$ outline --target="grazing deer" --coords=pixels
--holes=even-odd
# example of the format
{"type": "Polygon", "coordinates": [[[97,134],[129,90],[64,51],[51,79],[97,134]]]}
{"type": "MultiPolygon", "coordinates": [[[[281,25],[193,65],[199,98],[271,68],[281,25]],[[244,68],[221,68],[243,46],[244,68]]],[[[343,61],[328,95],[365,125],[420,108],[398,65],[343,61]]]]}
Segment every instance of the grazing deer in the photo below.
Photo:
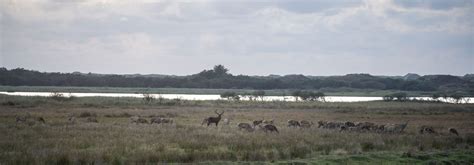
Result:
{"type": "Polygon", "coordinates": [[[254,128],[248,123],[240,123],[236,126],[238,126],[239,130],[243,130],[241,129],[248,131],[249,132],[253,132],[254,130],[254,128]]]}
{"type": "Polygon", "coordinates": [[[455,134],[456,136],[460,136],[459,135],[458,131],[454,128],[450,128],[448,129],[451,134],[455,134]]]}
{"type": "Polygon", "coordinates": [[[210,124],[215,123],[215,124],[217,128],[219,121],[220,123],[221,118],[224,113],[224,111],[223,111],[220,113],[217,112],[219,111],[215,110],[215,113],[219,116],[215,117],[209,117],[203,120],[203,125],[206,121],[208,127],[210,124]]]}
{"type": "Polygon", "coordinates": [[[263,120],[262,123],[265,124],[274,124],[274,120],[273,119],[271,120],[263,120]]]}
{"type": "Polygon", "coordinates": [[[355,125],[353,122],[347,121],[345,122],[345,126],[350,127],[354,127],[355,125]]]}
{"type": "Polygon", "coordinates": [[[37,117],[36,120],[37,121],[43,124],[45,124],[45,119],[42,117],[37,117]]]}
{"type": "Polygon", "coordinates": [[[324,127],[323,128],[327,125],[327,121],[318,121],[318,128],[324,127]]]}
{"type": "Polygon", "coordinates": [[[263,131],[267,133],[268,132],[274,132],[279,133],[279,132],[276,126],[271,124],[269,124],[262,126],[263,125],[258,125],[263,131]]]}
{"type": "Polygon", "coordinates": [[[431,134],[435,134],[437,133],[433,127],[431,126],[421,126],[420,130],[419,131],[420,134],[426,134],[424,133],[431,134]]]}
{"type": "Polygon", "coordinates": [[[75,124],[76,120],[77,119],[73,116],[72,116],[68,118],[68,123],[71,124],[75,124]]]}
{"type": "Polygon", "coordinates": [[[25,116],[17,116],[16,119],[16,123],[25,123],[27,121],[27,117],[25,116]]]}
{"type": "MultiPolygon", "coordinates": [[[[385,132],[392,133],[402,133],[407,126],[408,122],[403,123],[405,124],[394,124],[388,125],[384,127],[385,131],[385,132]]],[[[374,126],[374,130],[375,129],[378,127],[374,126]]]]}
{"type": "Polygon", "coordinates": [[[146,119],[139,116],[132,116],[134,117],[130,117],[130,122],[133,123],[138,124],[142,123],[147,124],[148,122],[146,119]]]}
{"type": "Polygon", "coordinates": [[[261,120],[255,120],[253,121],[253,125],[254,127],[263,123],[263,119],[261,120]]]}
{"type": "Polygon", "coordinates": [[[310,128],[313,124],[314,123],[306,120],[301,120],[300,123],[301,128],[310,128]]]}
{"type": "Polygon", "coordinates": [[[150,119],[150,124],[155,124],[153,123],[160,124],[162,123],[162,118],[160,117],[154,117],[150,119]]]}
{"type": "Polygon", "coordinates": [[[299,121],[293,120],[288,120],[288,127],[300,127],[301,125],[299,121]]]}
{"type": "Polygon", "coordinates": [[[166,124],[173,124],[174,120],[171,118],[161,118],[161,123],[166,124]]]}
{"type": "Polygon", "coordinates": [[[98,120],[94,117],[89,117],[85,120],[88,122],[94,123],[98,123],[98,120]]]}

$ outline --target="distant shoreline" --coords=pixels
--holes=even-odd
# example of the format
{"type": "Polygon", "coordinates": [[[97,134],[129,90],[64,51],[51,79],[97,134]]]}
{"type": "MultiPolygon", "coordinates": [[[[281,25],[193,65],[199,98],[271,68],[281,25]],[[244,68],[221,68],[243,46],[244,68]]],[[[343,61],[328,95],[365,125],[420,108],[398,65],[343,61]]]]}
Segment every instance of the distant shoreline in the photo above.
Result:
{"type": "MultiPolygon", "coordinates": [[[[195,88],[140,88],[118,87],[86,87],[64,86],[0,86],[0,91],[13,92],[61,92],[84,93],[142,93],[165,94],[200,94],[204,95],[209,94],[220,94],[224,92],[230,91],[235,92],[240,94],[253,92],[257,90],[249,89],[217,89],[195,88]]],[[[324,92],[326,96],[358,96],[377,97],[381,97],[393,93],[400,92],[404,92],[408,94],[408,96],[415,97],[429,97],[436,92],[416,91],[383,90],[361,89],[357,89],[345,88],[337,89],[339,88],[329,89],[325,88],[320,90],[311,90],[314,91],[319,91],[324,92]]],[[[266,96],[291,96],[292,91],[294,91],[297,89],[275,89],[273,90],[264,90],[266,96]]]]}

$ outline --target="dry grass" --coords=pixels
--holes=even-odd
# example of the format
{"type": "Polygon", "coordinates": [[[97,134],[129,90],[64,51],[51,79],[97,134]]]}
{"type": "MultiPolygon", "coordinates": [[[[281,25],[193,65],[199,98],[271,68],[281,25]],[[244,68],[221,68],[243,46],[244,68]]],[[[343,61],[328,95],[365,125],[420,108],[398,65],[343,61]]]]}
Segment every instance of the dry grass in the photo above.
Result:
{"type": "Polygon", "coordinates": [[[0,164],[47,164],[90,163],[125,164],[138,163],[175,162],[238,161],[269,161],[307,159],[324,156],[335,156],[340,157],[369,154],[379,152],[389,152],[393,156],[408,152],[418,153],[440,151],[471,151],[474,144],[474,110],[472,105],[435,104],[431,103],[386,103],[382,102],[364,103],[263,103],[243,102],[239,103],[229,102],[181,102],[175,105],[163,105],[159,104],[143,105],[139,100],[115,99],[105,99],[101,101],[82,97],[69,102],[57,102],[42,98],[8,97],[3,96],[0,100],[0,164]],[[399,123],[409,121],[408,129],[402,134],[349,133],[313,128],[306,130],[286,128],[287,119],[308,120],[315,122],[319,120],[354,121],[368,121],[378,123],[399,123]],[[239,131],[235,125],[239,122],[249,122],[256,119],[274,119],[279,130],[279,134],[256,132],[251,133],[239,131]],[[139,115],[148,119],[152,116],[174,117],[175,124],[170,125],[130,124],[129,115],[139,115]],[[208,127],[201,126],[202,119],[209,116],[215,116],[214,109],[225,109],[224,117],[232,119],[230,126],[208,127]],[[15,123],[15,116],[28,115],[33,116],[43,116],[46,120],[46,124],[27,125],[15,123]],[[421,125],[432,125],[442,134],[438,135],[419,135],[416,128],[421,125]],[[96,115],[100,123],[87,123],[85,118],[79,118],[82,113],[96,115]],[[449,127],[457,128],[461,135],[460,137],[452,136],[446,132],[449,127]],[[73,115],[78,116],[76,124],[68,124],[67,117],[73,115]],[[13,101],[14,104],[1,104],[13,101]],[[102,104],[102,106],[90,106],[90,105],[102,104]]]}

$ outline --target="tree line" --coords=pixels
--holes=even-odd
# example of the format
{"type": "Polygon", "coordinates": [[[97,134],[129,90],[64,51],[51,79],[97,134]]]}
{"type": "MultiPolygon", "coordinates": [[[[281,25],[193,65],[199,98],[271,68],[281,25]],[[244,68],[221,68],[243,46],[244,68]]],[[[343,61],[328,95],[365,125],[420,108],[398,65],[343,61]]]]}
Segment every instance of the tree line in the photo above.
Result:
{"type": "Polygon", "coordinates": [[[42,72],[20,68],[12,69],[0,68],[0,85],[19,86],[62,86],[97,87],[137,87],[160,88],[200,88],[223,89],[247,89],[262,90],[275,89],[316,90],[324,88],[347,88],[364,89],[387,90],[418,91],[437,91],[462,93],[464,95],[474,95],[474,75],[470,74],[463,76],[441,75],[428,75],[416,77],[410,76],[410,79],[400,76],[375,76],[367,74],[349,74],[341,76],[315,76],[293,75],[277,76],[279,75],[261,76],[235,75],[230,74],[228,69],[221,65],[217,65],[209,70],[204,70],[196,74],[185,76],[171,76],[163,75],[159,76],[141,75],[126,75],[104,74],[82,73],[76,72],[72,73],[42,72]]]}

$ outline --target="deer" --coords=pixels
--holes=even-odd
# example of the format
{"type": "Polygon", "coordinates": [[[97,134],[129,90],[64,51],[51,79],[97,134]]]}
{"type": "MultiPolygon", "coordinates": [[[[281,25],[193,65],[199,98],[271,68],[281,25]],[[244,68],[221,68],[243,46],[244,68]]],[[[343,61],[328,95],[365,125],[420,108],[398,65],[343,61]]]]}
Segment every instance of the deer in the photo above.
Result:
{"type": "Polygon", "coordinates": [[[253,121],[253,125],[255,128],[258,124],[259,125],[263,123],[263,119],[261,120],[255,120],[253,121]]]}
{"type": "Polygon", "coordinates": [[[301,128],[310,128],[313,124],[313,122],[305,120],[301,120],[300,123],[301,128]]]}
{"type": "Polygon", "coordinates": [[[248,123],[240,123],[236,126],[238,126],[239,130],[244,130],[248,132],[253,132],[254,130],[254,128],[248,123]]]}
{"type": "Polygon", "coordinates": [[[455,136],[459,136],[459,135],[458,131],[454,128],[449,128],[448,131],[452,134],[457,135],[455,136]]]}
{"type": "Polygon", "coordinates": [[[263,120],[262,123],[265,124],[274,124],[274,119],[270,119],[272,120],[263,120]]]}
{"type": "Polygon", "coordinates": [[[204,119],[202,124],[207,123],[207,127],[208,126],[213,123],[215,123],[215,124],[217,128],[219,121],[220,123],[221,118],[224,113],[224,111],[223,111],[220,113],[219,114],[217,110],[215,110],[215,113],[219,116],[215,117],[209,117],[205,119],[204,119]]]}
{"type": "Polygon", "coordinates": [[[279,132],[276,126],[271,124],[267,124],[263,126],[262,125],[258,125],[265,133],[270,132],[270,133],[273,132],[279,133],[279,132]]]}
{"type": "Polygon", "coordinates": [[[288,127],[296,127],[294,128],[299,127],[301,126],[301,125],[299,121],[293,120],[288,120],[288,127]]]}
{"type": "Polygon", "coordinates": [[[137,124],[144,123],[148,123],[148,121],[146,119],[139,116],[134,116],[130,117],[130,122],[133,123],[137,124]]]}

